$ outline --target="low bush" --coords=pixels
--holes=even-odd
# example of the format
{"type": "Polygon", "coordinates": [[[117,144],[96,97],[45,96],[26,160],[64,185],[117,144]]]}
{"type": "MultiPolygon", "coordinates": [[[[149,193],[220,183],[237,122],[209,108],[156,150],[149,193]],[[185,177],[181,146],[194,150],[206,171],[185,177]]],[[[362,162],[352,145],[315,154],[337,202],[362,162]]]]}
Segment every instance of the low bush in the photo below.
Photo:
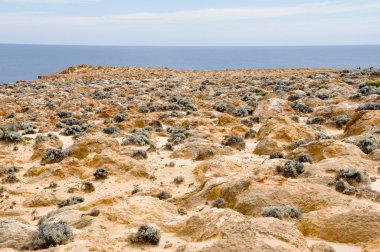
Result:
{"type": "Polygon", "coordinates": [[[78,204],[84,202],[84,198],[82,197],[76,196],[72,196],[74,197],[71,197],[58,203],[58,207],[61,208],[67,206],[78,204]]]}
{"type": "Polygon", "coordinates": [[[146,244],[158,245],[161,237],[160,230],[150,226],[146,225],[141,225],[136,233],[129,236],[129,240],[131,243],[146,244]]]}
{"type": "Polygon", "coordinates": [[[289,205],[287,206],[274,206],[266,207],[262,209],[262,216],[265,217],[273,217],[279,219],[298,219],[302,217],[302,211],[296,207],[294,206],[289,205]]]}

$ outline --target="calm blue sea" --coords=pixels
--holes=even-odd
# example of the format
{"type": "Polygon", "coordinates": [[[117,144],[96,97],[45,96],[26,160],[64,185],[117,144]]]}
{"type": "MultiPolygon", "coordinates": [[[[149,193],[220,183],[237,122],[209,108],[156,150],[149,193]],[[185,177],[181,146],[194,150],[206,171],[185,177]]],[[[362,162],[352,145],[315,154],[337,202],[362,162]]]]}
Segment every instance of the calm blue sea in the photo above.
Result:
{"type": "Polygon", "coordinates": [[[153,66],[168,67],[174,69],[192,69],[203,70],[226,69],[258,69],[281,68],[335,68],[380,67],[380,45],[374,46],[306,46],[284,47],[141,47],[119,46],[66,46],[44,45],[14,45],[0,44],[0,83],[7,83],[19,80],[33,80],[39,75],[43,75],[58,72],[70,66],[82,64],[113,66],[153,66]]]}

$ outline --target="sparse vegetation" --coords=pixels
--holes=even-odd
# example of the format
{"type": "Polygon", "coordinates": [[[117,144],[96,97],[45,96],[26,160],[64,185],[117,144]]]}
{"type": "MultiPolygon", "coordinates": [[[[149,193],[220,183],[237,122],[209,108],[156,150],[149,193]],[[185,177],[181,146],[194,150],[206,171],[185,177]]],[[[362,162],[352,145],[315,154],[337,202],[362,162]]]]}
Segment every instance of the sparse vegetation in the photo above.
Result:
{"type": "Polygon", "coordinates": [[[161,237],[160,230],[150,226],[146,225],[141,225],[136,233],[129,236],[129,240],[131,243],[146,244],[158,245],[161,237]]]}
{"type": "Polygon", "coordinates": [[[94,175],[95,179],[100,180],[106,179],[108,176],[108,171],[106,169],[102,168],[98,168],[93,175],[94,175]]]}
{"type": "Polygon", "coordinates": [[[58,207],[61,208],[67,206],[69,206],[77,204],[84,202],[84,198],[82,197],[76,196],[72,196],[74,197],[71,197],[67,199],[60,202],[59,201],[58,207]]]}
{"type": "Polygon", "coordinates": [[[245,143],[243,139],[239,137],[235,136],[225,136],[221,144],[225,146],[229,146],[234,148],[238,150],[244,150],[245,148],[245,143]]]}
{"type": "Polygon", "coordinates": [[[147,159],[148,155],[146,151],[144,150],[136,150],[132,151],[131,157],[135,159],[141,160],[142,159],[147,159]]]}
{"type": "Polygon", "coordinates": [[[266,207],[262,209],[262,216],[265,217],[271,217],[279,219],[298,219],[302,217],[302,211],[297,208],[298,207],[287,205],[289,206],[274,206],[266,207]]]}
{"type": "Polygon", "coordinates": [[[26,245],[23,249],[30,249],[35,250],[42,249],[46,249],[48,248],[66,244],[74,239],[74,234],[68,223],[63,221],[52,223],[40,223],[38,229],[38,233],[35,240],[31,241],[30,244],[26,245]]]}
{"type": "Polygon", "coordinates": [[[276,152],[271,154],[270,155],[270,159],[279,159],[284,158],[284,154],[280,152],[276,152]]]}
{"type": "Polygon", "coordinates": [[[184,182],[184,177],[182,176],[178,176],[176,177],[175,177],[173,182],[178,185],[184,182]]]}
{"type": "Polygon", "coordinates": [[[135,145],[140,146],[149,145],[150,143],[150,141],[147,135],[143,134],[138,134],[140,135],[135,135],[129,136],[123,139],[122,141],[122,145],[135,145]]]}
{"type": "Polygon", "coordinates": [[[211,205],[213,206],[211,207],[220,208],[226,208],[226,201],[225,203],[224,199],[218,198],[220,199],[213,200],[211,205]]]}
{"type": "Polygon", "coordinates": [[[277,173],[282,174],[284,177],[289,178],[295,178],[297,177],[304,172],[304,165],[297,161],[290,160],[286,161],[284,166],[277,166],[276,169],[277,173]]]}
{"type": "Polygon", "coordinates": [[[67,153],[62,150],[58,149],[47,149],[44,154],[42,158],[41,164],[47,164],[58,163],[62,161],[67,155],[67,153]]]}
{"type": "Polygon", "coordinates": [[[172,197],[171,193],[170,193],[166,191],[161,191],[157,194],[157,198],[161,199],[159,200],[164,200],[168,199],[172,197]]]}
{"type": "Polygon", "coordinates": [[[368,138],[361,140],[357,145],[365,154],[369,154],[377,148],[376,140],[372,138],[368,138]]]}
{"type": "Polygon", "coordinates": [[[303,154],[298,155],[295,159],[295,161],[297,161],[301,163],[308,163],[312,164],[312,157],[308,154],[303,153],[303,154]]]}
{"type": "Polygon", "coordinates": [[[214,155],[213,151],[209,150],[205,149],[207,150],[199,150],[195,159],[196,160],[204,160],[212,158],[214,155]]]}

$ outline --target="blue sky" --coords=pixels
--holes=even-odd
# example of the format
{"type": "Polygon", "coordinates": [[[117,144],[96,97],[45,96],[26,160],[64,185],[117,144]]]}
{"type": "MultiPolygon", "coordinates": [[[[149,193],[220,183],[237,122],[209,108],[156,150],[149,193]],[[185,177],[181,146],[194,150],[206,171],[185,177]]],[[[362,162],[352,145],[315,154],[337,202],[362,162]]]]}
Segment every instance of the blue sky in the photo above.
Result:
{"type": "Polygon", "coordinates": [[[226,46],[240,45],[244,46],[265,45],[340,45],[363,44],[380,44],[380,0],[352,0],[344,1],[334,0],[320,1],[310,0],[306,1],[272,0],[261,1],[243,0],[57,0],[0,0],[0,43],[47,44],[108,45],[213,45],[226,46]]]}

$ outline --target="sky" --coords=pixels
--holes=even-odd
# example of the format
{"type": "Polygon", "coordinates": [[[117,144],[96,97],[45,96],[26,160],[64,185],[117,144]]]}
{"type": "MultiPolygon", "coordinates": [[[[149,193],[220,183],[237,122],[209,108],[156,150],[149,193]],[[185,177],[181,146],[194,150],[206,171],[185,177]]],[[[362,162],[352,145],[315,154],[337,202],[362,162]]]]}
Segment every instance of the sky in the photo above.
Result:
{"type": "Polygon", "coordinates": [[[253,0],[0,0],[0,43],[35,44],[98,45],[173,46],[275,46],[318,45],[353,45],[380,44],[380,0],[332,0],[322,1],[308,0],[304,1],[274,0],[257,1],[253,0]]]}

